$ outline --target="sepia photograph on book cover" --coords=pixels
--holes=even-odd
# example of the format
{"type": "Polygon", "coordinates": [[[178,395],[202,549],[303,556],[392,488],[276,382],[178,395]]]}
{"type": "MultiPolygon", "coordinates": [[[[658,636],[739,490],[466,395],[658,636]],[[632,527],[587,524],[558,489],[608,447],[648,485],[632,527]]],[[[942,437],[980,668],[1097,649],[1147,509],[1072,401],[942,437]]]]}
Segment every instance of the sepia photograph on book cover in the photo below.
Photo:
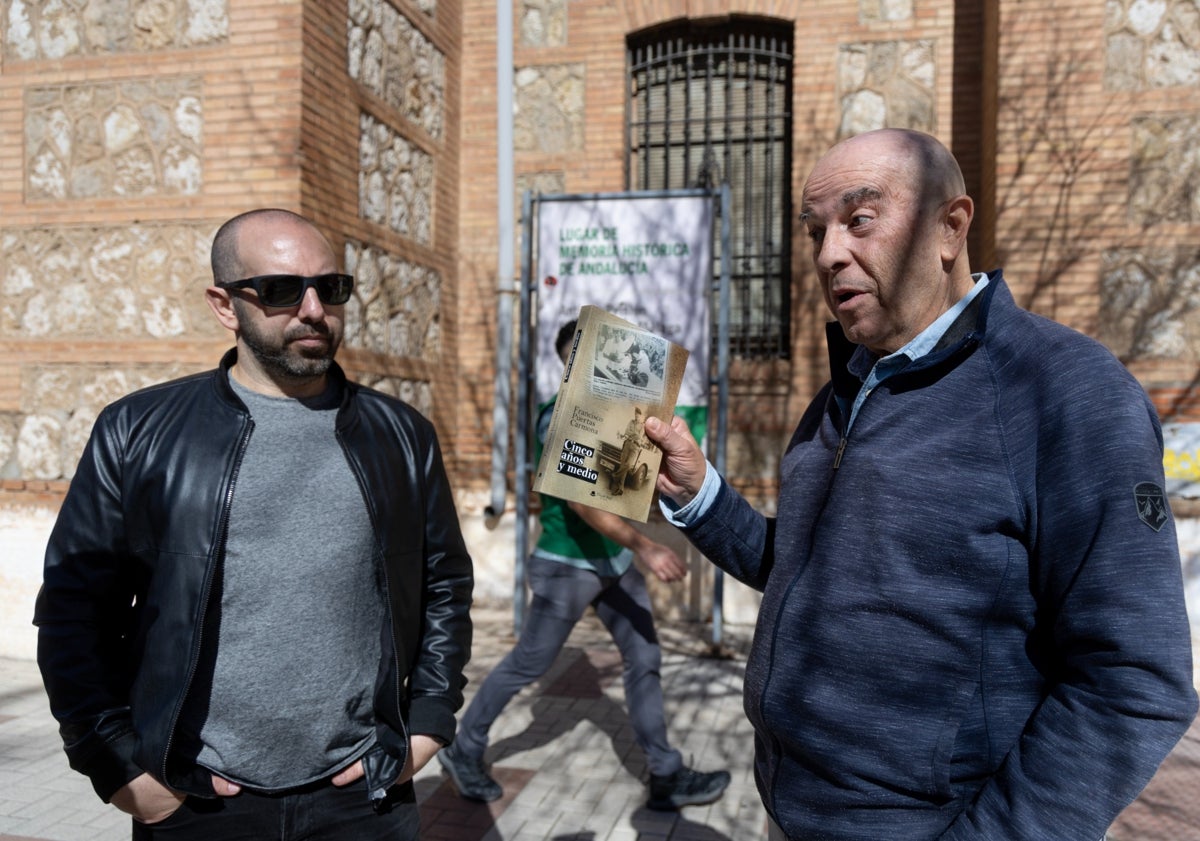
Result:
{"type": "Polygon", "coordinates": [[[565,366],[532,490],[611,512],[643,523],[648,520],[662,453],[644,434],[644,421],[651,415],[670,422],[689,355],[685,348],[594,306],[584,306],[565,366]]]}

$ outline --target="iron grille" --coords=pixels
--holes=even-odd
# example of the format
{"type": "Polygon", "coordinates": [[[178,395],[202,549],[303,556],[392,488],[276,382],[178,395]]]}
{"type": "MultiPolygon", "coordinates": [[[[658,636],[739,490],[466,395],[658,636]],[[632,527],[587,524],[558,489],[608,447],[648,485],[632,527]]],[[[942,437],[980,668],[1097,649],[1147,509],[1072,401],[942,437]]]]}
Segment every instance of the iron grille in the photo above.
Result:
{"type": "MultiPolygon", "coordinates": [[[[788,22],[733,16],[717,19],[674,22],[627,37],[628,96],[626,189],[647,190],[714,187],[726,180],[731,188],[731,352],[745,357],[784,357],[790,352],[791,101],[793,25],[788,22]]],[[[713,251],[719,257],[720,242],[713,251]]]]}

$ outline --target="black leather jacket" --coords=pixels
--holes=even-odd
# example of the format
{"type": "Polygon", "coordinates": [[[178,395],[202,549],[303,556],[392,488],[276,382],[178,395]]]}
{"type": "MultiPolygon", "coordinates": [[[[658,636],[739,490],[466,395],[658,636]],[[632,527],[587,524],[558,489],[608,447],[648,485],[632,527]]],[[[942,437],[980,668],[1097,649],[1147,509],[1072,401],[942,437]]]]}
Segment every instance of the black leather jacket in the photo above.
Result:
{"type": "MultiPolygon", "coordinates": [[[[98,418],[51,535],[34,620],[39,627],[38,660],[71,766],[89,777],[103,800],[144,770],[177,790],[212,797],[209,773],[171,755],[174,730],[196,670],[213,581],[222,560],[228,514],[241,460],[255,424],[226,379],[237,352],[229,351],[218,369],[142,390],[107,406],[98,418]]],[[[389,773],[393,782],[407,754],[409,733],[429,734],[448,744],[453,739],[471,641],[469,610],[473,578],[434,429],[424,417],[403,402],[350,382],[336,365],[330,373],[344,385],[335,432],[361,488],[374,527],[391,623],[374,692],[378,750],[365,762],[373,791],[389,773]]]]}

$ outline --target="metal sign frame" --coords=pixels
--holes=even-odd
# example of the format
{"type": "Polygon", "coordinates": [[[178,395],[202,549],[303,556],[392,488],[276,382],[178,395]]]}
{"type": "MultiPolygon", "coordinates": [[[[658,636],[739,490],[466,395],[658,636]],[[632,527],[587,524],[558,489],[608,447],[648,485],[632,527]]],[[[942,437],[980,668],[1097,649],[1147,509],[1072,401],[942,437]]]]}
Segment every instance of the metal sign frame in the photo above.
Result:
{"type": "MultiPolygon", "coordinates": [[[[537,314],[534,300],[539,286],[533,276],[536,242],[535,222],[537,205],[544,202],[707,197],[715,203],[720,247],[720,270],[710,287],[710,304],[717,314],[716,354],[710,356],[709,393],[710,424],[715,425],[708,454],[718,471],[725,474],[729,399],[730,216],[731,194],[727,183],[716,189],[698,189],[575,194],[534,194],[528,190],[523,193],[521,217],[522,239],[519,293],[516,416],[514,440],[515,528],[515,547],[513,593],[514,633],[519,635],[524,621],[526,603],[525,586],[525,560],[529,554],[531,478],[537,466],[532,463],[536,365],[537,314]]],[[[493,439],[493,503],[489,508],[489,516],[498,517],[504,496],[505,476],[495,466],[507,464],[507,426],[496,429],[493,439]]],[[[712,624],[714,646],[720,645],[722,637],[724,580],[722,571],[714,568],[712,624]]],[[[511,347],[506,343],[498,348],[497,379],[508,382],[511,347]]]]}

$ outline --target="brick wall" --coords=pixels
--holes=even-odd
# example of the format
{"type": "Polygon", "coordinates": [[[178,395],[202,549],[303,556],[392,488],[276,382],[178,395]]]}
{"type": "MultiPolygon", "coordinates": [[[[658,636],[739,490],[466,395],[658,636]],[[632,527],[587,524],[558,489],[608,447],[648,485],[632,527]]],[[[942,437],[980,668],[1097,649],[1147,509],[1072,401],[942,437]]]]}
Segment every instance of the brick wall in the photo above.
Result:
{"type": "MultiPolygon", "coordinates": [[[[934,124],[927,127],[950,139],[953,105],[950,69],[955,52],[953,4],[917,4],[918,10],[897,33],[896,26],[860,18],[858,4],[837,2],[702,3],[664,0],[648,3],[573,0],[565,5],[565,38],[547,43],[522,42],[522,22],[533,4],[515,4],[517,88],[517,146],[515,162],[518,183],[543,174],[557,175],[563,193],[617,191],[625,187],[625,35],[675,18],[755,14],[795,20],[796,30],[793,112],[796,116],[791,189],[797,199],[806,173],[819,154],[836,140],[840,114],[836,93],[838,47],[847,43],[871,44],[897,37],[911,41],[932,40],[939,67],[934,124]],[[565,66],[580,67],[583,107],[579,114],[581,143],[577,146],[521,148],[523,113],[535,113],[538,106],[523,89],[520,72],[565,66]]],[[[793,224],[793,346],[791,359],[759,363],[735,361],[731,389],[734,403],[731,463],[747,489],[762,485],[770,493],[780,453],[800,412],[825,377],[824,325],[827,315],[807,265],[807,241],[793,224]]],[[[464,314],[473,325],[464,332],[490,335],[494,329],[495,228],[494,215],[495,166],[494,57],[488,49],[465,50],[464,74],[487,82],[464,90],[464,137],[461,283],[471,291],[464,295],[464,314]]],[[[490,399],[494,366],[490,346],[480,343],[477,357],[464,358],[464,390],[478,403],[490,399]]],[[[465,32],[484,31],[494,25],[494,8],[488,3],[467,0],[464,6],[465,32]]],[[[476,441],[486,445],[487,424],[480,424],[476,441]]],[[[977,140],[980,130],[974,127],[967,136],[977,140]]]]}
{"type": "MultiPolygon", "coordinates": [[[[1180,337],[1173,358],[1145,352],[1122,342],[1134,326],[1103,327],[1115,306],[1105,280],[1121,260],[1144,263],[1146,255],[1186,247],[1198,231],[1191,219],[1156,221],[1131,217],[1131,170],[1137,170],[1133,117],[1200,112],[1200,87],[1153,79],[1120,90],[1126,31],[1142,42],[1149,56],[1173,56],[1171,37],[1193,38],[1183,4],[1167,4],[1166,18],[1155,22],[1130,5],[1092,0],[991,1],[978,4],[879,2],[744,2],[733,4],[661,0],[649,3],[572,0],[560,11],[565,24],[532,44],[521,26],[533,8],[549,20],[556,3],[515,3],[518,143],[515,160],[518,183],[553,174],[564,192],[608,191],[624,188],[625,34],[681,17],[757,14],[795,20],[793,196],[798,197],[810,164],[837,137],[842,117],[838,57],[851,47],[867,55],[887,42],[934,44],[933,116],[923,128],[943,138],[956,152],[979,207],[970,249],[978,270],[1002,266],[1022,304],[1106,341],[1130,366],[1151,392],[1165,417],[1199,420],[1196,380],[1200,353],[1200,330],[1184,324],[1200,302],[1200,290],[1181,280],[1176,309],[1145,312],[1143,321],[1170,319],[1180,337]],[[578,146],[521,148],[521,118],[538,107],[521,86],[520,70],[576,67],[583,91],[578,146]]],[[[491,393],[495,258],[495,77],[491,45],[473,38],[495,26],[492,4],[466,0],[464,73],[480,83],[464,89],[462,260],[464,334],[482,339],[462,355],[464,401],[486,407],[491,393]]],[[[747,487],[766,482],[767,498],[779,450],[805,403],[826,376],[823,330],[826,314],[807,264],[807,242],[793,224],[793,355],[789,361],[735,364],[734,461],[747,487]]],[[[488,422],[483,412],[461,430],[460,441],[482,454],[471,479],[483,481],[488,422]]],[[[1184,251],[1169,269],[1182,278],[1197,267],[1194,253],[1184,251]]]]}
{"type": "MultiPolygon", "coordinates": [[[[957,154],[978,209],[969,247],[976,269],[1003,268],[1022,304],[1104,340],[1147,386],[1165,420],[1200,420],[1200,292],[1194,281],[1200,251],[1192,247],[1200,220],[1182,211],[1155,215],[1155,206],[1187,207],[1195,168],[1183,154],[1156,156],[1156,150],[1195,148],[1189,116],[1200,112],[1200,86],[1187,80],[1200,40],[1183,0],[1150,6],[1126,0],[986,0],[970,3],[893,0],[765,0],[717,3],[700,0],[525,0],[513,4],[517,207],[522,188],[569,193],[607,192],[625,188],[625,36],[678,18],[760,15],[795,22],[791,196],[795,206],[810,167],[853,121],[846,112],[860,85],[913,127],[936,133],[957,154]],[[931,58],[903,87],[887,74],[887,56],[906,52],[931,58]],[[875,77],[856,83],[854,61],[882,64],[875,77]]],[[[460,286],[459,487],[479,494],[487,487],[493,381],[497,267],[495,6],[482,0],[463,0],[462,180],[458,280],[460,286]]],[[[808,242],[792,221],[792,346],[790,359],[763,362],[735,360],[731,374],[730,475],[766,511],[773,507],[780,453],[805,405],[827,376],[824,330],[828,315],[808,264],[808,242]]],[[[480,556],[487,582],[508,575],[512,547],[494,535],[495,552],[480,556]]],[[[704,616],[706,583],[699,579],[687,596],[655,600],[704,616]]],[[[726,593],[728,616],[753,617],[752,601],[726,593]]]]}
{"type": "MultiPolygon", "coordinates": [[[[119,53],[93,48],[62,56],[38,54],[24,60],[15,59],[11,38],[5,42],[4,72],[0,79],[0,225],[8,237],[0,268],[4,270],[6,311],[22,304],[35,290],[15,291],[12,279],[17,257],[14,243],[26,242],[36,233],[52,238],[73,233],[84,243],[138,223],[165,224],[196,231],[197,238],[210,237],[219,222],[238,211],[258,205],[296,206],[299,193],[298,134],[300,123],[299,5],[268,2],[231,3],[226,34],[200,46],[140,49],[133,43],[119,53]],[[203,137],[199,144],[201,184],[194,190],[173,189],[158,182],[138,195],[120,194],[106,185],[53,198],[30,185],[30,159],[48,135],[30,124],[30,90],[64,90],[64,101],[107,97],[111,85],[146,86],[146,100],[153,101],[166,80],[189,79],[202,104],[203,137]]],[[[122,290],[111,290],[88,278],[98,310],[80,313],[80,324],[41,332],[14,314],[2,324],[10,369],[0,383],[0,406],[13,417],[29,413],[36,368],[96,366],[118,370],[171,363],[171,372],[209,368],[227,343],[216,324],[202,312],[206,265],[195,265],[187,278],[196,308],[184,333],[154,336],[115,327],[102,302],[111,294],[136,294],[139,285],[151,296],[156,292],[155,266],[139,267],[136,254],[130,254],[122,269],[130,281],[122,290]]],[[[37,504],[50,501],[64,489],[67,475],[47,480],[27,475],[8,477],[0,488],[0,504],[37,504]]],[[[87,163],[78,156],[90,124],[103,119],[105,103],[98,100],[93,111],[81,105],[67,131],[73,147],[62,155],[69,178],[87,163]]],[[[37,276],[35,286],[70,283],[71,277],[55,277],[52,257],[36,253],[29,258],[37,276]]],[[[53,411],[65,424],[74,410],[74,401],[65,398],[53,411]]],[[[180,261],[199,256],[191,249],[172,256],[180,261]]]]}
{"type": "MultiPolygon", "coordinates": [[[[335,245],[366,244],[400,262],[432,271],[440,281],[437,306],[438,343],[419,358],[361,345],[349,345],[339,359],[351,374],[375,386],[388,378],[429,384],[430,404],[418,406],[431,416],[448,445],[453,443],[460,414],[455,409],[455,386],[460,328],[458,313],[459,288],[454,281],[458,243],[459,152],[460,16],[456,3],[439,0],[433,14],[419,12],[412,4],[394,3],[409,28],[406,37],[429,45],[445,59],[440,117],[422,123],[416,108],[407,108],[398,91],[376,90],[347,76],[347,13],[343,3],[308,2],[303,37],[305,49],[301,82],[300,179],[302,210],[334,233],[335,245]],[[363,212],[360,181],[360,135],[364,115],[375,129],[386,127],[416,154],[430,159],[432,168],[431,201],[428,220],[406,232],[372,218],[363,212]]],[[[447,466],[456,474],[459,469],[458,448],[446,446],[447,466]]],[[[391,73],[400,72],[398,65],[410,55],[393,55],[391,73]]],[[[371,313],[371,317],[395,316],[395,304],[392,313],[371,313]]],[[[382,48],[396,50],[395,42],[382,48]]],[[[380,32],[394,32],[385,25],[380,32]]]]}
{"type": "MultiPolygon", "coordinates": [[[[435,275],[439,284],[438,340],[434,351],[419,356],[390,353],[376,345],[348,343],[343,360],[356,375],[425,393],[460,488],[483,489],[489,477],[496,310],[495,7],[480,0],[424,6],[383,1],[444,58],[443,114],[432,127],[347,73],[350,6],[361,4],[228,0],[226,21],[193,43],[130,40],[57,54],[18,49],[7,39],[0,93],[0,217],[8,245],[45,230],[98,236],[134,225],[174,225],[203,239],[230,214],[267,203],[293,207],[316,218],[340,248],[363,242],[435,275]],[[64,194],[50,192],[35,168],[37,144],[51,135],[30,128],[42,98],[74,103],[83,95],[133,97],[140,82],[161,98],[170,82],[195,93],[202,127],[193,182],[154,184],[136,196],[89,184],[77,164],[64,194]],[[359,189],[359,124],[364,115],[385,125],[433,164],[430,236],[422,240],[365,217],[359,189]]],[[[890,42],[934,45],[933,110],[925,125],[955,148],[980,206],[971,248],[980,268],[1002,264],[1019,298],[1029,307],[1108,341],[1149,388],[1166,418],[1200,419],[1196,383],[1199,340],[1184,308],[1151,310],[1141,320],[1176,324],[1174,354],[1131,338],[1147,331],[1122,308],[1105,309],[1113,266],[1140,266],[1154,255],[1182,251],[1166,269],[1152,265],[1150,273],[1179,275],[1179,299],[1195,304],[1198,293],[1186,285],[1197,221],[1185,213],[1156,218],[1130,211],[1138,190],[1156,189],[1153,158],[1139,166],[1138,118],[1181,119],[1200,110],[1198,87],[1115,69],[1132,39],[1153,56],[1173,58],[1163,24],[1098,1],[952,3],[755,2],[736,5],[668,0],[651,3],[545,0],[514,5],[518,184],[551,184],[566,192],[611,191],[624,187],[625,35],[679,17],[758,14],[796,21],[792,193],[797,197],[814,158],[837,138],[842,119],[838,59],[849,47],[867,53],[890,42]],[[552,114],[534,87],[523,87],[526,72],[562,81],[550,96],[579,97],[577,110],[552,114]],[[548,115],[564,122],[559,133],[536,121],[548,115]]],[[[793,344],[791,360],[734,365],[736,462],[747,483],[771,483],[777,451],[803,406],[824,377],[822,324],[827,316],[808,269],[802,235],[793,225],[793,344]]],[[[15,366],[0,376],[0,412],[20,416],[34,364],[103,364],[118,368],[168,361],[190,369],[207,366],[227,340],[199,306],[179,294],[182,330],[148,336],[109,326],[106,312],[80,315],[70,329],[33,333],[11,318],[1,326],[15,366]]],[[[129,262],[130,289],[152,285],[154,267],[129,262]]],[[[206,280],[202,253],[191,281],[206,280]]],[[[5,287],[10,302],[32,294],[5,287]]]]}
{"type": "Polygon", "coordinates": [[[130,13],[85,23],[82,11],[51,2],[25,2],[6,15],[0,94],[0,277],[4,295],[0,326],[9,360],[0,387],[0,505],[43,504],[66,487],[91,421],[102,404],[139,385],[212,366],[231,341],[203,305],[209,242],[218,224],[236,213],[259,206],[282,206],[309,215],[326,231],[340,257],[375,261],[375,289],[347,308],[357,313],[340,358],[355,377],[413,400],[452,438],[458,341],[457,288],[460,11],[455,0],[336,2],[260,0],[219,0],[199,8],[179,3],[174,17],[148,29],[130,13]],[[364,114],[395,148],[409,149],[424,169],[388,164],[397,179],[375,190],[395,214],[398,199],[419,192],[400,227],[367,215],[360,180],[364,114]],[[392,322],[421,295],[429,330],[417,339],[402,337],[392,322]],[[384,80],[373,90],[365,76],[373,59],[384,80]],[[367,30],[377,35],[366,47],[353,39],[367,30]],[[406,190],[414,177],[422,189],[406,190]]]}
{"type": "MultiPolygon", "coordinates": [[[[502,531],[483,536],[480,501],[489,483],[497,301],[495,5],[481,0],[228,0],[209,4],[190,25],[147,31],[108,19],[104,39],[22,39],[16,19],[6,17],[0,85],[0,333],[11,361],[0,379],[0,506],[54,498],[68,478],[93,412],[123,389],[210,365],[228,342],[197,294],[207,281],[207,244],[218,222],[252,206],[283,205],[314,216],[363,280],[341,359],[356,377],[410,399],[437,423],[468,527],[480,529],[483,561],[506,569],[511,550],[502,531]],[[43,449],[21,463],[11,455],[16,445],[43,449]],[[399,328],[420,322],[420,336],[399,328]]],[[[846,104],[866,87],[913,124],[941,136],[959,156],[979,209],[970,247],[978,269],[1001,265],[1020,300],[1030,308],[1103,339],[1148,387],[1165,420],[1200,421],[1200,289],[1197,284],[1200,169],[1187,154],[1200,140],[1200,41],[1183,0],[1141,5],[1128,0],[985,0],[979,4],[909,0],[758,0],[731,5],[704,0],[526,0],[513,6],[517,191],[608,192],[625,186],[625,36],[677,18],[748,14],[791,20],[795,24],[793,200],[814,160],[851,125],[846,104]],[[905,90],[880,79],[851,83],[850,59],[873,63],[898,50],[929,57],[929,75],[905,90]]],[[[807,262],[807,241],[793,220],[792,349],[790,359],[734,364],[731,471],[747,492],[770,507],[780,451],[805,404],[826,376],[823,327],[827,315],[807,262]]],[[[35,15],[73,14],[61,4],[21,3],[35,15]]]]}
{"type": "Polygon", "coordinates": [[[1148,16],[1131,4],[1073,0],[1051,3],[999,3],[996,147],[995,243],[998,258],[1021,304],[1103,340],[1132,369],[1149,391],[1165,421],[1200,421],[1197,374],[1200,370],[1199,289],[1193,279],[1198,263],[1194,243],[1200,218],[1187,211],[1196,170],[1184,150],[1195,140],[1194,128],[1168,131],[1154,121],[1200,112],[1200,54],[1186,4],[1166,3],[1148,16]],[[1181,84],[1167,74],[1191,62],[1191,84],[1181,84]]]}

